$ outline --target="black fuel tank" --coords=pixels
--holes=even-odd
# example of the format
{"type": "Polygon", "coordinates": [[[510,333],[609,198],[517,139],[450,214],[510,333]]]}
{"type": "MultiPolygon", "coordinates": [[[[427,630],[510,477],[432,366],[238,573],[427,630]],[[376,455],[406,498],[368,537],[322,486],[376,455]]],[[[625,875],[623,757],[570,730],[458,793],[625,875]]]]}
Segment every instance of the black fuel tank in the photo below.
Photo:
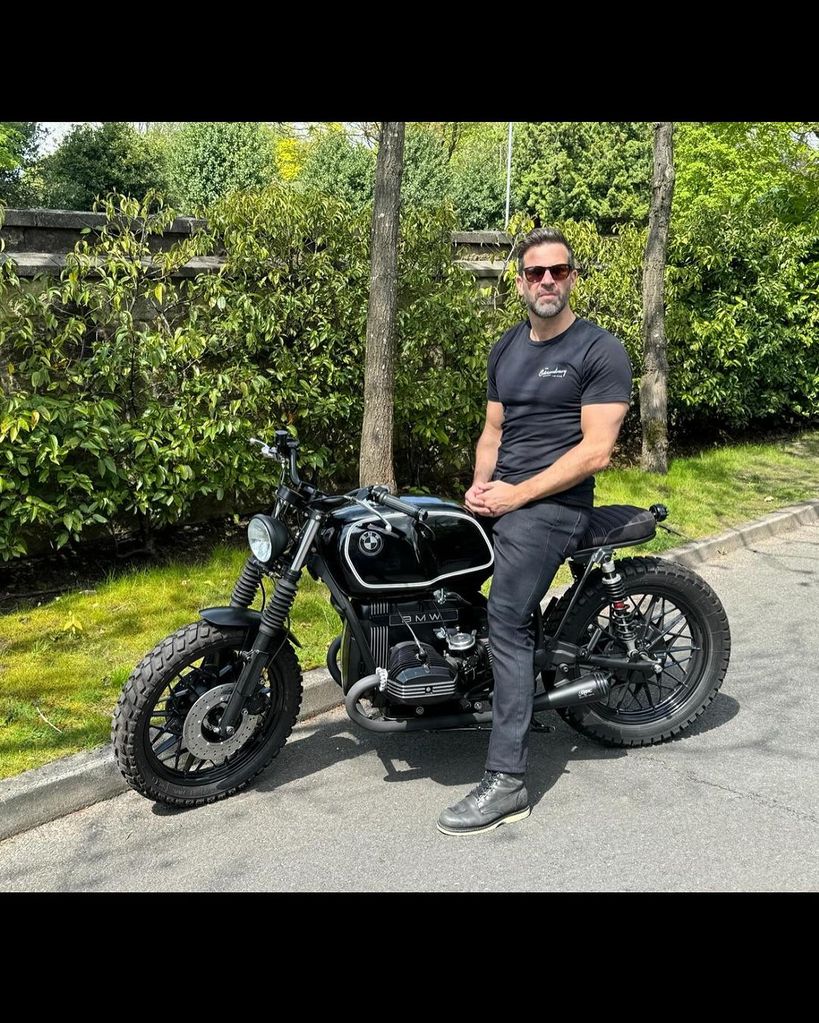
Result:
{"type": "Polygon", "coordinates": [[[319,537],[320,550],[334,575],[349,596],[365,597],[397,595],[444,586],[457,589],[477,589],[491,575],[494,558],[491,544],[477,520],[457,503],[433,497],[400,496],[401,500],[424,509],[429,514],[425,524],[430,530],[416,528],[406,515],[379,507],[379,512],[391,525],[388,531],[382,519],[365,508],[354,506],[333,513],[332,526],[322,531],[319,537]]]}

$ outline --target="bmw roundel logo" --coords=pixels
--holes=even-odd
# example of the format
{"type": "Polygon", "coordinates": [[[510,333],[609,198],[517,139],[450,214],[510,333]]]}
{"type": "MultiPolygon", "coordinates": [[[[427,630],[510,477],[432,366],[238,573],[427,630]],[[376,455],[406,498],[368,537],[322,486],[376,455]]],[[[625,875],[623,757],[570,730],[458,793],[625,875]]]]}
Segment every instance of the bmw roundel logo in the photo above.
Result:
{"type": "Polygon", "coordinates": [[[366,530],[360,537],[358,543],[359,549],[364,555],[373,556],[379,554],[383,546],[383,541],[379,534],[371,530],[366,530]]]}

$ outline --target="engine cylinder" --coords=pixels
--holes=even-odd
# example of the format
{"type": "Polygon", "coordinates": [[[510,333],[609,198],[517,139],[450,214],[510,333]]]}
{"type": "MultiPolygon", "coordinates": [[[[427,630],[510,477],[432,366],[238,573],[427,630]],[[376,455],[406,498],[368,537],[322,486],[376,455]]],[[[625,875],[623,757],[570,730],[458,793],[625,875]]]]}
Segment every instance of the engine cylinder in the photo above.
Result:
{"type": "Polygon", "coordinates": [[[457,693],[457,675],[446,660],[432,647],[426,644],[417,645],[411,641],[396,644],[390,652],[388,668],[387,693],[392,700],[415,705],[451,700],[457,693]]]}

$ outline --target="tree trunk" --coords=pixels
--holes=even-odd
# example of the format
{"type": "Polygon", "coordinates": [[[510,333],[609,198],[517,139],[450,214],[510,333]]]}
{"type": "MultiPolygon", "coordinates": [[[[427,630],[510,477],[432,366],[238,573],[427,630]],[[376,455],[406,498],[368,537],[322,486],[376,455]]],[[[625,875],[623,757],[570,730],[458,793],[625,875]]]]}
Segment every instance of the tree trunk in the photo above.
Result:
{"type": "Polygon", "coordinates": [[[644,471],[667,474],[667,385],[668,369],[664,314],[664,277],[669,225],[675,178],[673,159],[673,122],[654,122],[654,164],[648,238],[645,251],[642,289],[644,366],[640,388],[640,399],[642,430],[642,449],[641,466],[644,471]]]}
{"type": "Polygon", "coordinates": [[[392,493],[396,491],[393,462],[393,426],[395,346],[394,332],[397,298],[397,259],[401,179],[403,168],[404,122],[382,122],[376,174],[371,245],[371,278],[367,324],[364,387],[364,408],[360,455],[360,485],[380,484],[388,487],[392,493]]]}

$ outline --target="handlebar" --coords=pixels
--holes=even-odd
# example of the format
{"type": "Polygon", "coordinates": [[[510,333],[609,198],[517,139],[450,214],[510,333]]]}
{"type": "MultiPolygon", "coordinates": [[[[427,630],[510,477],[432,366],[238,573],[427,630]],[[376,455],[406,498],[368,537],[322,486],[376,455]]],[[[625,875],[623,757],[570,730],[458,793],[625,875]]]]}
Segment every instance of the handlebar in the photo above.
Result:
{"type": "MultiPolygon", "coordinates": [[[[268,444],[256,438],[250,438],[250,443],[259,445],[263,456],[280,462],[289,473],[292,482],[297,488],[301,486],[297,465],[298,440],[290,436],[287,430],[276,430],[274,444],[268,444]]],[[[417,523],[424,523],[428,517],[428,512],[391,496],[385,486],[375,486],[367,488],[370,501],[406,515],[417,523]]],[[[327,495],[321,495],[322,500],[326,502],[336,500],[327,495]]],[[[349,494],[339,500],[349,499],[349,494]]]]}
{"type": "Polygon", "coordinates": [[[391,496],[385,487],[378,486],[371,488],[371,500],[393,510],[403,513],[412,519],[419,522],[424,522],[428,517],[428,512],[411,505],[391,496]]]}
{"type": "Polygon", "coordinates": [[[297,466],[297,454],[299,446],[298,440],[291,437],[286,430],[276,430],[274,445],[268,445],[263,441],[253,437],[250,438],[250,443],[260,445],[263,457],[279,461],[282,465],[289,468],[290,476],[295,485],[299,486],[301,482],[297,466]]]}

